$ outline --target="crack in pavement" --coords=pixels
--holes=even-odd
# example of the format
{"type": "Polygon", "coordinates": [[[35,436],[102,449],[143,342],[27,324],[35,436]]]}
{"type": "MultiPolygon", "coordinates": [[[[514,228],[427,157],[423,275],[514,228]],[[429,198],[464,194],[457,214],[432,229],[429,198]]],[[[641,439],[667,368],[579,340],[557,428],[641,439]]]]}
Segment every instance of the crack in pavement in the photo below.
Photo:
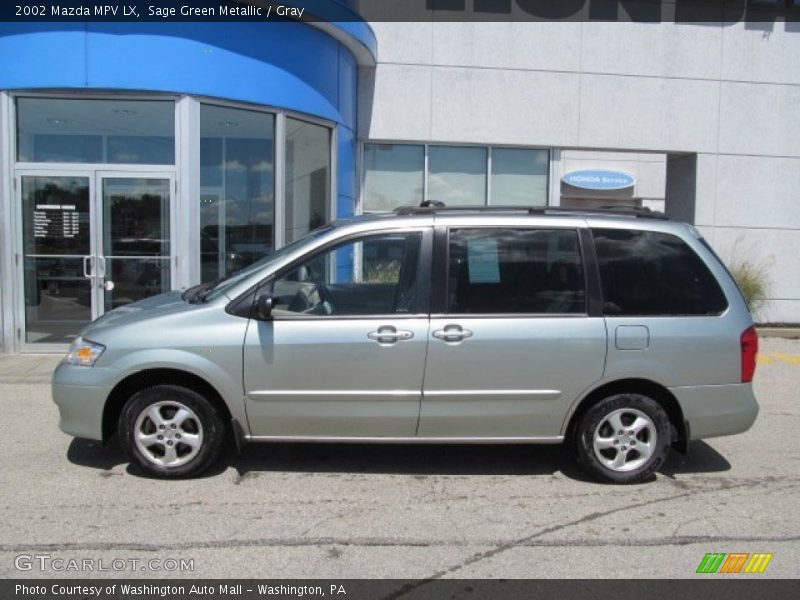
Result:
{"type": "MultiPolygon", "coordinates": [[[[661,497],[600,512],[594,512],[577,519],[547,527],[527,536],[499,544],[489,550],[475,553],[458,563],[446,569],[440,570],[411,584],[407,584],[382,599],[383,600],[395,600],[438,579],[457,572],[469,566],[496,556],[514,548],[523,546],[536,539],[555,532],[600,519],[617,513],[698,495],[741,488],[750,488],[758,485],[787,479],[783,478],[766,477],[735,483],[728,481],[723,481],[721,485],[711,488],[704,488],[692,490],[670,496],[661,497]]],[[[783,488],[797,487],[796,482],[783,488]]]]}
{"type": "MultiPolygon", "coordinates": [[[[118,551],[159,552],[165,551],[201,549],[227,549],[261,547],[326,547],[332,545],[345,547],[388,548],[499,546],[508,543],[498,540],[400,540],[389,538],[346,538],[323,537],[319,538],[261,538],[246,540],[212,540],[192,543],[162,544],[124,543],[119,542],[44,544],[0,544],[0,552],[18,552],[118,551]]],[[[769,536],[711,536],[707,535],[652,538],[599,540],[590,538],[542,540],[533,539],[516,545],[516,547],[538,548],[565,547],[615,547],[620,546],[633,547],[683,546],[697,544],[739,542],[787,542],[800,541],[800,534],[769,536]]]]}

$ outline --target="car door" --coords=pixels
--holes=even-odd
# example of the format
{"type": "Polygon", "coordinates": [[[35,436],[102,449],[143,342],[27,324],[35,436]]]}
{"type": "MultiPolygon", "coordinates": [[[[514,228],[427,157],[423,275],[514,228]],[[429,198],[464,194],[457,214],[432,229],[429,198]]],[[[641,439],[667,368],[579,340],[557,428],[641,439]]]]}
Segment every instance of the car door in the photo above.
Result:
{"type": "Polygon", "coordinates": [[[587,302],[587,280],[581,252],[581,234],[577,228],[463,226],[437,231],[436,252],[444,260],[438,260],[433,275],[444,283],[434,301],[419,431],[421,437],[497,438],[557,440],[571,403],[586,389],[602,376],[606,350],[606,329],[595,302],[587,302]]]}
{"type": "Polygon", "coordinates": [[[414,437],[418,420],[429,323],[429,298],[431,229],[413,229],[363,234],[334,244],[296,262],[263,284],[258,294],[269,293],[273,301],[270,320],[250,319],[244,343],[244,383],[249,424],[253,436],[313,438],[342,437],[355,438],[414,437]]]}

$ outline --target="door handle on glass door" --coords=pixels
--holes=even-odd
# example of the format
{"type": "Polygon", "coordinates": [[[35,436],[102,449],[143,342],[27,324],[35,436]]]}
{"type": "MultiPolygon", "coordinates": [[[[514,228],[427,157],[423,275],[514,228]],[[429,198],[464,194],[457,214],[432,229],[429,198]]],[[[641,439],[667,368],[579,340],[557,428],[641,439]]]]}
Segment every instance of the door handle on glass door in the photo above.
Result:
{"type": "Polygon", "coordinates": [[[83,274],[85,278],[93,278],[95,275],[89,272],[91,268],[92,272],[94,269],[93,257],[89,255],[83,257],[83,274]],[[93,265],[90,267],[89,265],[93,265]]]}

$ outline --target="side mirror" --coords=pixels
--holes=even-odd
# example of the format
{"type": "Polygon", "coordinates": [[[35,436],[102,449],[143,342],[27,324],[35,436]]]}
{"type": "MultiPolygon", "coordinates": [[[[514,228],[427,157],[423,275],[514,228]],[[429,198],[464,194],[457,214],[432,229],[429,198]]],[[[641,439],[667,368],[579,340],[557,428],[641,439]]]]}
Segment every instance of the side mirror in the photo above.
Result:
{"type": "Polygon", "coordinates": [[[256,301],[254,316],[256,319],[266,321],[271,319],[271,314],[273,307],[273,299],[270,293],[266,292],[263,292],[257,296],[256,301]]]}

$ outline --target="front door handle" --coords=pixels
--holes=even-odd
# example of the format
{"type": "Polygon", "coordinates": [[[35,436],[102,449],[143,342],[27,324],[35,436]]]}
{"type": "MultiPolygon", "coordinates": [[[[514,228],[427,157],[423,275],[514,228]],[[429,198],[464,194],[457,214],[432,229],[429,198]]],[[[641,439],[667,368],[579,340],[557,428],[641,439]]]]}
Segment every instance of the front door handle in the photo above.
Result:
{"type": "Polygon", "coordinates": [[[444,341],[448,343],[454,343],[462,341],[473,336],[473,332],[456,324],[449,324],[442,329],[434,331],[432,335],[436,338],[444,341]]]}
{"type": "Polygon", "coordinates": [[[368,338],[381,344],[392,344],[401,341],[408,340],[413,338],[413,332],[406,330],[398,330],[392,326],[380,326],[377,331],[374,331],[367,334],[368,338]]]}

